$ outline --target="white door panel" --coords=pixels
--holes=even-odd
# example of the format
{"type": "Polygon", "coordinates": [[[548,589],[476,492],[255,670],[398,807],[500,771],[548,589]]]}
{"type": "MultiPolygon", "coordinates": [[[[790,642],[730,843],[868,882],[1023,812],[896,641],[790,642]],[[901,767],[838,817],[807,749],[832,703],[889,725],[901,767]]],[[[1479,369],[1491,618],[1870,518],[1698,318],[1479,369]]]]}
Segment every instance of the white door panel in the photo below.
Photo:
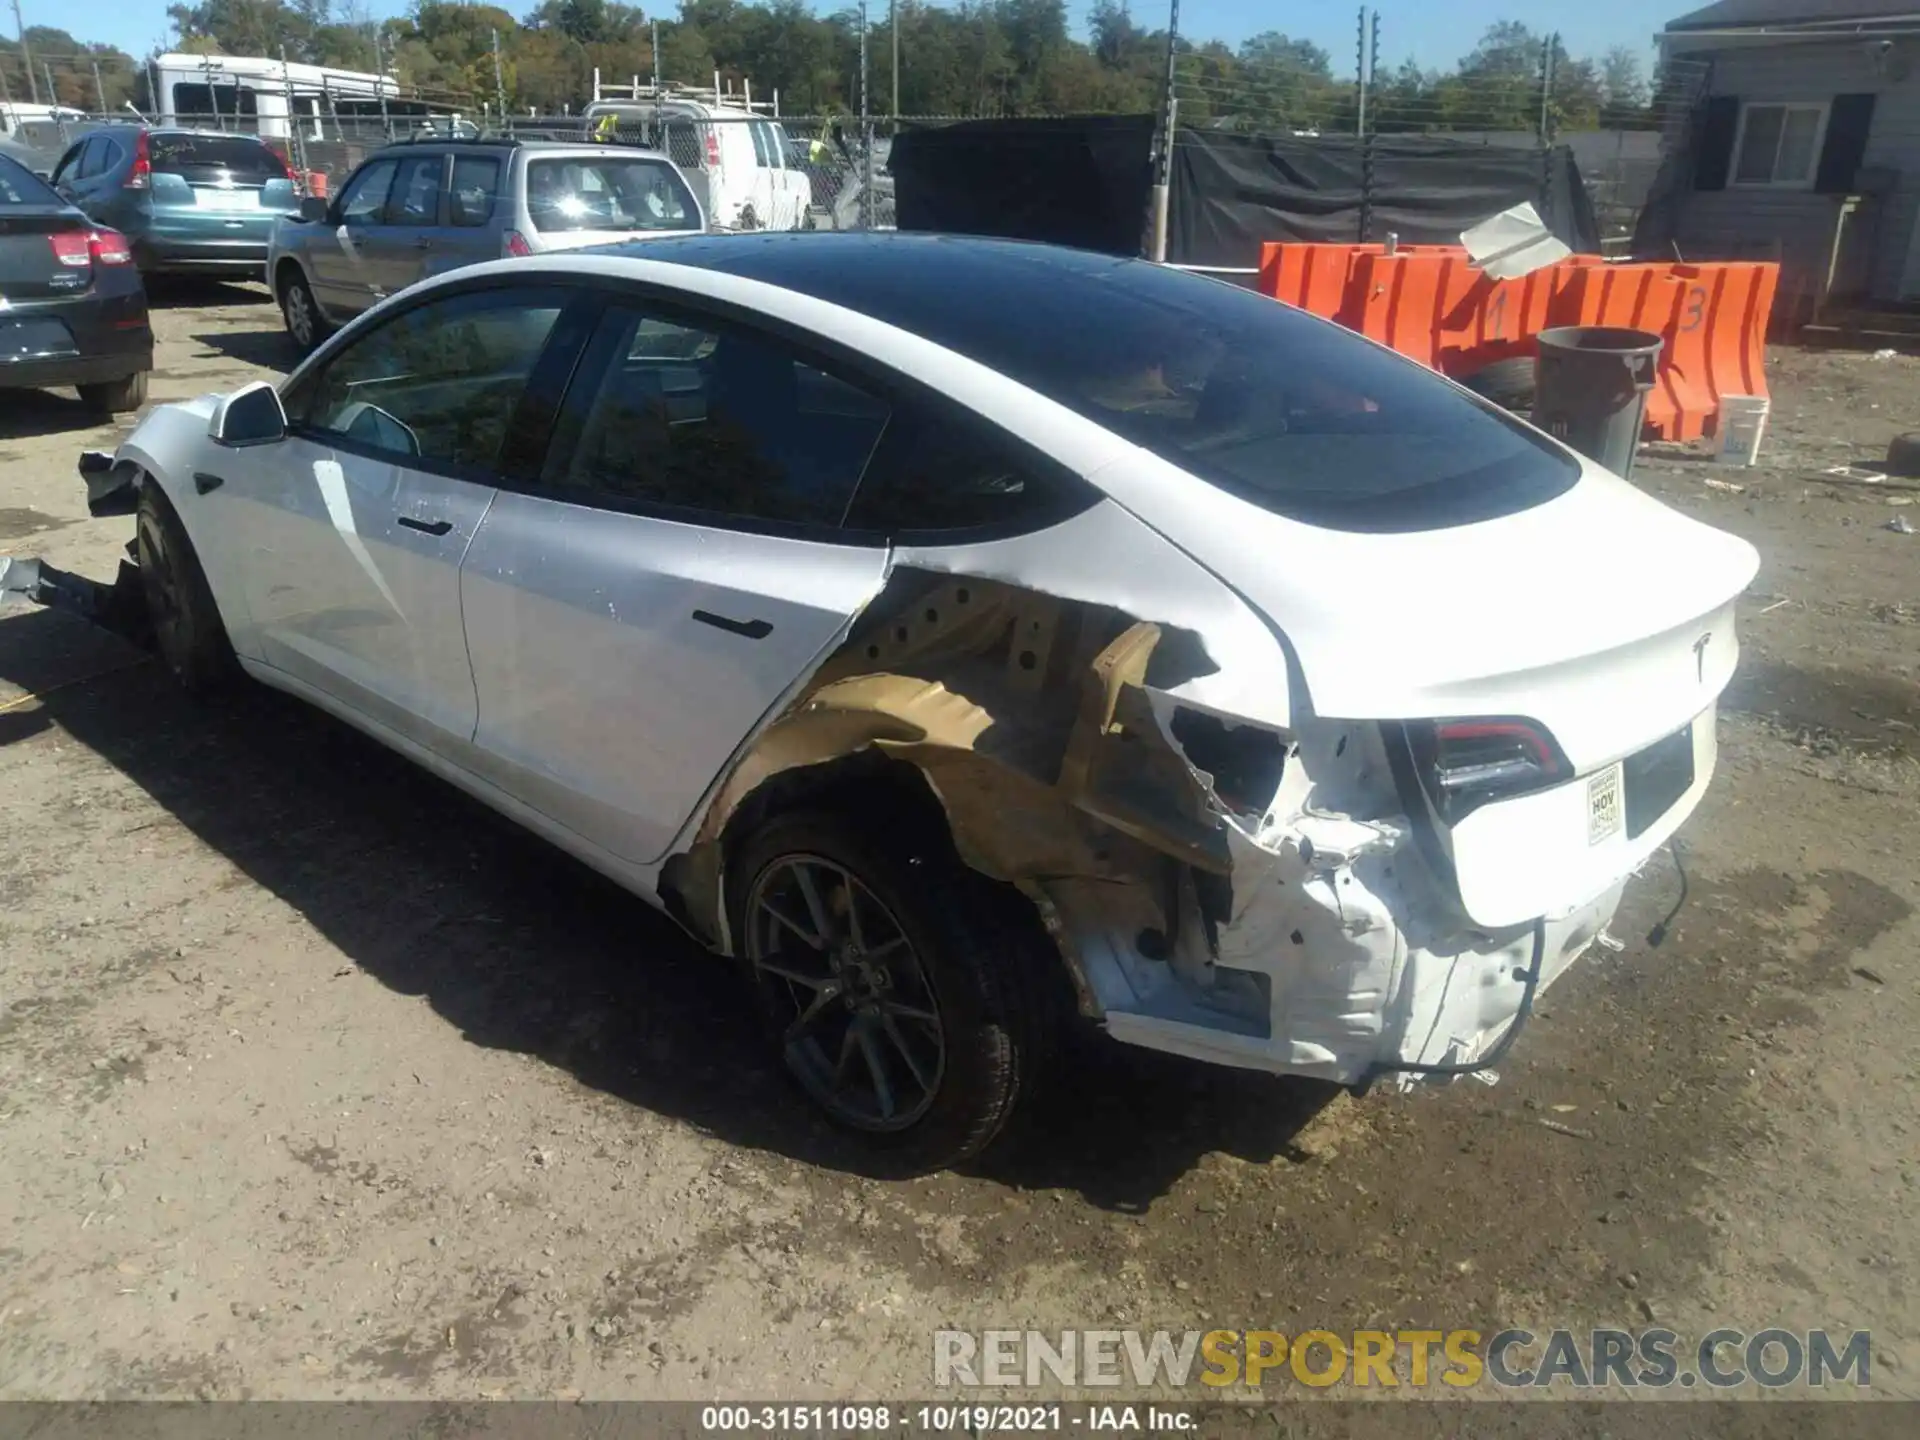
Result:
{"type": "Polygon", "coordinates": [[[247,597],[264,661],[332,694],[421,743],[463,745],[473,735],[476,707],[460,609],[459,562],[495,493],[490,487],[440,477],[295,437],[271,449],[272,463],[260,466],[244,489],[247,597]]]}
{"type": "Polygon", "coordinates": [[[620,859],[645,862],[661,855],[740,743],[810,670],[883,583],[886,550],[802,541],[692,525],[502,492],[481,526],[462,569],[461,589],[479,711],[474,763],[486,778],[620,859]]]}

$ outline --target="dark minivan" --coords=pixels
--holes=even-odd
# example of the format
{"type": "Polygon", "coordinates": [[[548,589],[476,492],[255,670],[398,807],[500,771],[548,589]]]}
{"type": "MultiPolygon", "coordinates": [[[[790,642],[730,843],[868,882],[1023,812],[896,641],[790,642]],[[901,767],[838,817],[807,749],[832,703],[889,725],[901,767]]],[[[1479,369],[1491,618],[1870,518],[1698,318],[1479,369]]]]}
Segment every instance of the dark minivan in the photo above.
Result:
{"type": "Polygon", "coordinates": [[[257,137],[240,134],[167,129],[131,124],[104,127],[88,133],[63,155],[51,178],[55,189],[97,221],[127,235],[141,272],[182,273],[241,279],[263,279],[269,239],[276,220],[299,209],[300,187],[285,161],[257,137]]]}

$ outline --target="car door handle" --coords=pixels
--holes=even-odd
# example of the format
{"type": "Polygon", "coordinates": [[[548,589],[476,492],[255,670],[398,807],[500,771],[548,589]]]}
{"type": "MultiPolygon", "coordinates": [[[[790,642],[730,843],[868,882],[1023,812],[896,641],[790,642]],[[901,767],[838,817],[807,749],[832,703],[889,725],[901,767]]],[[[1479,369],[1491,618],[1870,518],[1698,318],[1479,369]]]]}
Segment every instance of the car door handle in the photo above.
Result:
{"type": "Polygon", "coordinates": [[[761,619],[740,621],[703,610],[694,610],[691,615],[694,620],[752,640],[762,639],[771,633],[773,625],[761,619]]]}
{"type": "Polygon", "coordinates": [[[224,477],[209,473],[195,471],[192,476],[196,493],[203,495],[221,487],[225,482],[224,477]]]}
{"type": "Polygon", "coordinates": [[[396,518],[399,525],[433,536],[444,536],[452,530],[452,522],[447,520],[428,521],[406,516],[401,516],[396,518]]]}

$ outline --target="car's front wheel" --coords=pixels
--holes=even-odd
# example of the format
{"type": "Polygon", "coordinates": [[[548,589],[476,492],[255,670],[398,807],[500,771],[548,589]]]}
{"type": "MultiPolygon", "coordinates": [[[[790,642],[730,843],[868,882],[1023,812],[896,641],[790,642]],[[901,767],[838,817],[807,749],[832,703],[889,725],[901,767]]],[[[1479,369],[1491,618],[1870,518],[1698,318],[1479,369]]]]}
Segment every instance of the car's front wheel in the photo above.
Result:
{"type": "Polygon", "coordinates": [[[329,328],[319,309],[305,276],[298,268],[290,265],[283,273],[278,289],[283,318],[288,335],[302,356],[310,352],[328,336],[329,328]]]}
{"type": "Polygon", "coordinates": [[[236,669],[233,652],[207,579],[174,509],[156,482],[148,477],[140,487],[137,511],[136,554],[151,627],[159,653],[167,668],[190,695],[199,696],[218,688],[236,669]]]}
{"type": "Polygon", "coordinates": [[[1058,964],[1028,903],[1016,892],[966,869],[936,835],[904,843],[898,825],[859,824],[831,811],[778,816],[751,837],[730,865],[730,925],[763,1021],[787,1072],[837,1125],[863,1135],[888,1168],[907,1173],[943,1168],[979,1152],[999,1134],[1034,1075],[1045,1034],[1036,981],[1043,966],[1058,964]]]}

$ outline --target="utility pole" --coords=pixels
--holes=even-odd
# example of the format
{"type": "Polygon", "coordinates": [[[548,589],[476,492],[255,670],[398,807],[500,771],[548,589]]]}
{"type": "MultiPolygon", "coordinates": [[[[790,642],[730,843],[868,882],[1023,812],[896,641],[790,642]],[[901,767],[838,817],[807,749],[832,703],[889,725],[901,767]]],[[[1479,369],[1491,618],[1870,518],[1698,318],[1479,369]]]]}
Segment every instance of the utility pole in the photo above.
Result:
{"type": "Polygon", "coordinates": [[[1165,72],[1160,144],[1151,196],[1151,234],[1148,257],[1155,262],[1165,262],[1170,213],[1171,166],[1177,123],[1177,102],[1175,92],[1175,80],[1178,45],[1179,0],[1171,0],[1165,72]]]}
{"type": "Polygon", "coordinates": [[[379,99],[383,133],[386,139],[391,140],[393,136],[388,104],[387,85],[384,61],[382,57],[382,44],[380,30],[376,22],[373,37],[375,56],[376,87],[379,99]]]}
{"type": "Polygon", "coordinates": [[[1541,86],[1539,128],[1539,139],[1543,146],[1550,144],[1551,132],[1550,105],[1555,67],[1555,53],[1558,47],[1559,37],[1557,31],[1543,41],[1540,69],[1541,86]]]}
{"type": "Polygon", "coordinates": [[[97,60],[92,63],[92,70],[96,88],[96,97],[99,111],[103,116],[109,111],[99,64],[97,60]]]}
{"type": "Polygon", "coordinates": [[[651,20],[651,60],[654,107],[654,119],[651,144],[664,151],[666,147],[662,127],[663,118],[661,89],[662,79],[659,20],[651,20]]]}
{"type": "Polygon", "coordinates": [[[859,64],[859,98],[863,155],[863,180],[861,200],[862,227],[871,231],[874,223],[873,194],[873,135],[869,96],[868,0],[860,0],[859,11],[860,33],[859,64]]]}
{"type": "Polygon", "coordinates": [[[496,28],[491,31],[493,64],[497,99],[502,126],[511,134],[511,125],[509,121],[498,30],[496,28]]]}
{"type": "Polygon", "coordinates": [[[38,82],[35,76],[31,53],[26,39],[24,21],[19,0],[13,0],[12,8],[15,15],[23,65],[26,71],[33,103],[37,105],[40,101],[38,82]]]}
{"type": "Polygon", "coordinates": [[[889,0],[889,16],[891,48],[891,112],[897,127],[900,110],[900,57],[898,0],[889,0]]]}
{"type": "Polygon", "coordinates": [[[1369,82],[1367,57],[1368,10],[1363,6],[1359,8],[1356,44],[1356,77],[1357,107],[1356,136],[1364,137],[1366,130],[1369,82]]]}

